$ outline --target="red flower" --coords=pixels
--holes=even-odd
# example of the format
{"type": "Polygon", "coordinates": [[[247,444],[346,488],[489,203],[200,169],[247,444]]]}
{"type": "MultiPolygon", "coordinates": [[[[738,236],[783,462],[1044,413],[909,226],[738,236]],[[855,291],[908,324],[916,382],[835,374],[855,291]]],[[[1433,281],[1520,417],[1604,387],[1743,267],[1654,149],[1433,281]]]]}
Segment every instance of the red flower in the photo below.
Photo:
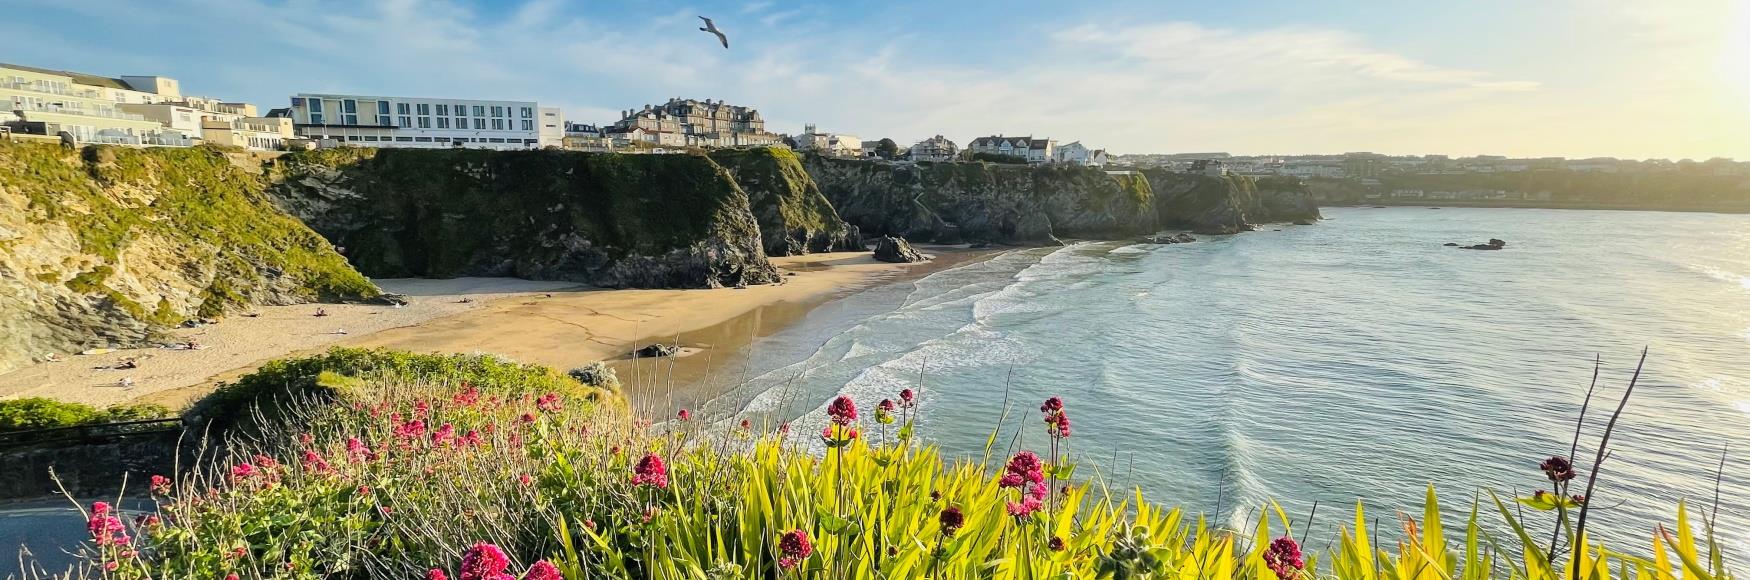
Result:
{"type": "Polygon", "coordinates": [[[796,529],[785,533],[780,539],[779,546],[781,554],[779,561],[781,567],[787,569],[795,567],[810,556],[813,550],[808,534],[804,530],[796,529]]]}
{"type": "Polygon", "coordinates": [[[1044,484],[1043,465],[1037,456],[1030,451],[1022,451],[1013,456],[1005,467],[1005,472],[999,481],[999,487],[1023,489],[1020,500],[1007,502],[1005,506],[1009,514],[1019,517],[1027,516],[1043,507],[1043,501],[1049,492],[1044,484]]]}
{"type": "Polygon", "coordinates": [[[545,560],[539,560],[523,575],[523,580],[564,580],[558,569],[552,564],[545,560]]]}
{"type": "Polygon", "coordinates": [[[448,423],[444,423],[436,430],[431,433],[431,439],[433,444],[440,447],[449,445],[454,439],[454,428],[452,424],[448,423]]]}
{"type": "Polygon", "coordinates": [[[455,404],[466,407],[474,405],[479,401],[480,391],[471,385],[468,385],[465,389],[457,393],[452,399],[455,404]]]}
{"type": "Polygon", "coordinates": [[[172,485],[170,479],[161,475],[152,475],[150,481],[150,488],[153,493],[163,495],[169,493],[172,485]]]}
{"type": "Polygon", "coordinates": [[[536,418],[533,413],[525,413],[519,417],[522,423],[531,423],[535,422],[536,418]]]}
{"type": "Polygon", "coordinates": [[[233,481],[241,481],[246,480],[255,473],[255,467],[249,463],[240,463],[232,468],[231,473],[233,481]]]}
{"type": "Polygon", "coordinates": [[[448,580],[447,574],[441,569],[435,568],[429,570],[426,576],[426,580],[448,580]]]}
{"type": "Polygon", "coordinates": [[[677,415],[678,419],[683,422],[689,421],[691,417],[691,412],[687,409],[683,408],[679,410],[677,415]]]}
{"type": "Polygon", "coordinates": [[[474,545],[464,555],[459,573],[459,580],[511,580],[514,578],[504,572],[509,567],[509,560],[499,547],[488,543],[481,542],[474,545]]]}
{"type": "Polygon", "coordinates": [[[666,467],[662,459],[654,453],[648,453],[635,466],[632,482],[635,485],[649,485],[664,490],[668,485],[666,467]]]}
{"type": "Polygon", "coordinates": [[[129,543],[130,539],[126,534],[126,528],[121,519],[114,514],[110,505],[100,501],[92,504],[91,515],[88,521],[88,529],[94,540],[99,546],[112,545],[124,545],[129,543]]]}
{"type": "Polygon", "coordinates": [[[1273,541],[1262,556],[1263,560],[1280,580],[1295,580],[1305,566],[1299,544],[1292,537],[1285,535],[1273,541]]]}
{"type": "Polygon", "coordinates": [[[305,469],[316,473],[327,473],[332,470],[330,466],[322,456],[314,450],[307,450],[304,455],[303,462],[305,469]]]}
{"type": "Polygon", "coordinates": [[[538,409],[545,412],[556,412],[563,409],[563,404],[558,395],[554,393],[548,393],[537,399],[536,404],[538,409]]]}
{"type": "Polygon", "coordinates": [[[899,394],[902,404],[908,408],[915,406],[915,396],[913,390],[909,388],[905,388],[900,391],[899,394]]]}
{"type": "Polygon", "coordinates": [[[1040,408],[1041,412],[1048,413],[1062,410],[1064,406],[1063,401],[1060,397],[1053,396],[1048,398],[1040,408]]]}
{"type": "Polygon", "coordinates": [[[348,438],[346,446],[348,455],[350,461],[355,463],[359,462],[370,461],[377,459],[377,454],[356,437],[348,438]]]}
{"type": "Polygon", "coordinates": [[[524,486],[529,486],[532,482],[532,478],[530,474],[525,474],[519,475],[519,482],[524,486]]]}
{"type": "Polygon", "coordinates": [[[856,407],[853,401],[847,396],[841,395],[834,399],[827,409],[827,413],[831,418],[834,423],[841,425],[848,425],[855,421],[858,416],[856,407]]]}
{"type": "Polygon", "coordinates": [[[740,423],[740,427],[743,431],[747,431],[751,430],[751,424],[750,420],[746,419],[742,419],[740,423]]]}

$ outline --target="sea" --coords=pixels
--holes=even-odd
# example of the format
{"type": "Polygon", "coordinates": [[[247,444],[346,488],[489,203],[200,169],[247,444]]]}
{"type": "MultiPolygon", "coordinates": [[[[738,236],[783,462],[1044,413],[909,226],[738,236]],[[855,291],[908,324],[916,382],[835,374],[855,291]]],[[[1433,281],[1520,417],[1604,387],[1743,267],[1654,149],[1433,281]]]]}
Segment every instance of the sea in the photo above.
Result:
{"type": "MultiPolygon", "coordinates": [[[[815,309],[799,323],[756,341],[711,379],[725,383],[704,410],[723,421],[756,416],[762,424],[792,423],[796,434],[819,432],[826,403],[840,393],[854,398],[868,418],[876,402],[908,387],[920,393],[916,435],[954,460],[999,463],[1015,450],[1047,448],[1038,407],[1046,397],[1062,396],[1075,429],[1066,446],[1078,480],[1097,477],[1114,490],[1138,489],[1151,501],[1177,506],[1243,531],[1270,501],[1278,502],[1320,550],[1362,503],[1385,541],[1405,514],[1419,516],[1428,485],[1441,494],[1447,528],[1461,527],[1475,501],[1489,530],[1505,533],[1492,500],[1549,488],[1538,463],[1571,452],[1581,408],[1596,371],[1596,389],[1575,452],[1582,475],[1598,467],[1588,527],[1614,548],[1649,554],[1654,526],[1673,524],[1678,501],[1686,501],[1695,521],[1714,513],[1721,545],[1741,569],[1750,553],[1750,216],[1705,213],[1402,207],[1327,208],[1322,222],[1163,245],[1098,240],[1015,250],[916,279],[871,288],[815,309]],[[1601,434],[1632,379],[1644,348],[1645,362],[1600,466],[1594,460],[1601,434]],[[1497,252],[1443,246],[1484,243],[1492,237],[1508,242],[1497,252]]],[[[1548,514],[1515,509],[1515,515],[1547,530],[1548,514]]],[[[870,427],[867,437],[892,437],[892,430],[870,427]]]]}

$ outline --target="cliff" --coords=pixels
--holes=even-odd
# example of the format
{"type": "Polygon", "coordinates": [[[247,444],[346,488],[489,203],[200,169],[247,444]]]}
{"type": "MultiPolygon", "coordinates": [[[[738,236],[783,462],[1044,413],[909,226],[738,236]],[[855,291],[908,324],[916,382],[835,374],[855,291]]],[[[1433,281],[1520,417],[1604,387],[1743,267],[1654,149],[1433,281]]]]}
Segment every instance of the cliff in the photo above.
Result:
{"type": "Polygon", "coordinates": [[[1215,176],[1157,170],[1142,171],[1155,192],[1160,221],[1165,226],[1189,229],[1200,234],[1229,234],[1252,230],[1258,224],[1274,222],[1310,222],[1321,217],[1304,184],[1293,178],[1255,178],[1237,175],[1215,176]]]}
{"type": "Polygon", "coordinates": [[[165,328],[190,318],[217,316],[256,304],[285,304],[375,296],[379,289],[350,267],[326,240],[275,207],[267,197],[257,161],[247,155],[210,148],[146,149],[94,146],[78,151],[40,144],[0,143],[0,372],[50,353],[143,343],[165,328]]]}
{"type": "Polygon", "coordinates": [[[797,154],[786,148],[719,149],[708,154],[711,159],[724,167],[747,195],[762,234],[763,247],[768,255],[783,256],[821,252],[865,249],[858,228],[846,223],[823,194],[813,178],[805,171],[797,154]]]}
{"type": "Polygon", "coordinates": [[[1134,174],[1109,174],[1097,168],[1073,166],[1029,167],[978,162],[898,164],[808,156],[803,165],[841,216],[867,235],[898,235],[914,241],[944,242],[1044,242],[1060,236],[1101,237],[1153,232],[1159,223],[1149,182],[1134,174]]]}
{"type": "Polygon", "coordinates": [[[608,287],[717,287],[775,282],[778,274],[768,261],[748,196],[722,167],[702,155],[633,155],[542,150],[526,151],[371,149],[347,148],[286,154],[273,162],[273,195],[285,209],[334,242],[363,273],[380,277],[512,276],[535,279],[574,281],[608,287]]]}

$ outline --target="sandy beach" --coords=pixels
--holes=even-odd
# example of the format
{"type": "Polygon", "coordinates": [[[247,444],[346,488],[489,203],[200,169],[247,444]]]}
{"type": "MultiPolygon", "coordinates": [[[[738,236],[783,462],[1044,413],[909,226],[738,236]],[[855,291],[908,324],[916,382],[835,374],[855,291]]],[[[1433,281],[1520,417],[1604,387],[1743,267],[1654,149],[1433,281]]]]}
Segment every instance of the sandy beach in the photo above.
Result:
{"type": "Polygon", "coordinates": [[[599,290],[568,283],[491,278],[377,280],[384,290],[409,296],[405,307],[322,304],[259,307],[249,316],[231,316],[217,324],[171,331],[175,340],[197,340],[202,349],[141,348],[91,355],[70,355],[62,362],[36,364],[0,376],[0,399],[37,396],[102,405],[133,401],[158,403],[177,408],[210,391],[216,383],[240,376],[269,360],[341,346],[385,347],[424,352],[489,353],[566,370],[592,361],[615,359],[648,342],[679,342],[694,351],[731,349],[797,320],[814,306],[838,296],[874,285],[945,268],[993,253],[947,247],[919,247],[937,258],[916,264],[891,264],[875,261],[868,252],[847,252],[776,258],[771,261],[785,274],[784,283],[739,289],[681,290],[599,290]],[[137,368],[114,368],[131,357],[137,368]]]}

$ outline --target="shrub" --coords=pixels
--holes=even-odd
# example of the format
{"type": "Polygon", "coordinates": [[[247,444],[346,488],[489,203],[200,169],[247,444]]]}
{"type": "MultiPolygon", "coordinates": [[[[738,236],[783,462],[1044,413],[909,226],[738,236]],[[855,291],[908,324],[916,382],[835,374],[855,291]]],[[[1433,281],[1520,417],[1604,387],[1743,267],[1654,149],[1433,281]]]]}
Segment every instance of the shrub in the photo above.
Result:
{"type": "Polygon", "coordinates": [[[173,416],[170,410],[160,405],[147,404],[119,405],[103,409],[81,403],[64,402],[46,398],[34,397],[12,400],[0,401],[0,433],[160,418],[173,416]]]}
{"type": "Polygon", "coordinates": [[[595,361],[584,366],[572,369],[567,375],[585,385],[601,388],[612,389],[618,389],[620,384],[615,371],[603,362],[595,361]]]}
{"type": "Polygon", "coordinates": [[[1030,163],[1027,159],[1019,156],[988,153],[970,153],[968,158],[974,161],[981,161],[1002,164],[1020,164],[1024,165],[1030,163]]]}
{"type": "Polygon", "coordinates": [[[348,389],[372,380],[435,385],[469,384],[499,396],[516,397],[531,393],[561,392],[594,400],[600,392],[545,367],[515,363],[487,355],[435,355],[381,349],[335,348],[318,355],[272,361],[236,381],[220,385],[214,392],[196,402],[185,414],[193,425],[211,424],[215,429],[244,428],[253,429],[262,418],[275,421],[285,405],[332,402],[345,394],[348,389]]]}

